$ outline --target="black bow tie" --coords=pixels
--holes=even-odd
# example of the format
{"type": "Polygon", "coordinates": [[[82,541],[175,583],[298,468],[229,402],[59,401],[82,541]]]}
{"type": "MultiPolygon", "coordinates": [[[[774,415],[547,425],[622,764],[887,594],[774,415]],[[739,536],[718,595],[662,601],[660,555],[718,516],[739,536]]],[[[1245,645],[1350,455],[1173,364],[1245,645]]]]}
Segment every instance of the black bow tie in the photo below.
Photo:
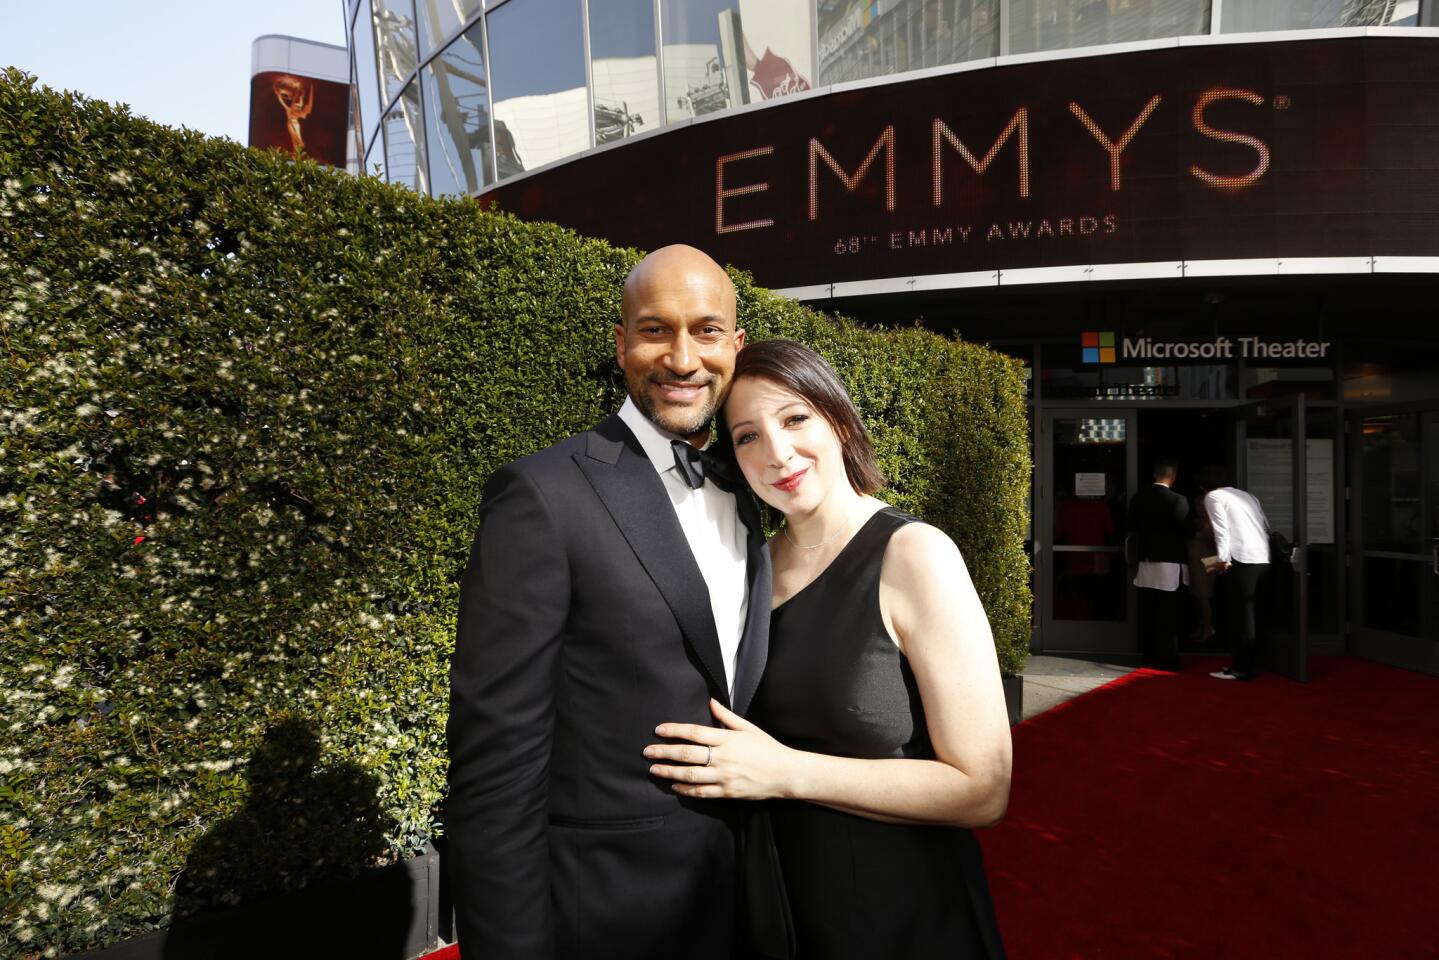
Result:
{"type": "Polygon", "coordinates": [[[739,488],[740,481],[734,466],[718,456],[702,450],[683,440],[673,440],[671,446],[677,472],[690,488],[699,489],[708,478],[720,489],[732,492],[739,488]]]}

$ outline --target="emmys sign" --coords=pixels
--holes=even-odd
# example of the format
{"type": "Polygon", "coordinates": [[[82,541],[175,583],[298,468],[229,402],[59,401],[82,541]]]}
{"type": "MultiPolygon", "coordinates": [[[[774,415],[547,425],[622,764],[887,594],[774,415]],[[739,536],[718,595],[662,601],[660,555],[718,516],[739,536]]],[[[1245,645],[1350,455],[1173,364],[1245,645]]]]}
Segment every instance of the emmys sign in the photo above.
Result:
{"type": "Polygon", "coordinates": [[[1430,181],[1439,164],[1439,98],[1415,93],[1432,87],[1439,38],[1348,38],[1192,46],[1005,65],[841,90],[696,123],[498,186],[481,198],[525,218],[552,220],[625,246],[683,240],[750,271],[766,286],[785,287],[844,281],[1067,265],[1254,258],[1439,255],[1439,198],[1430,181]]]}

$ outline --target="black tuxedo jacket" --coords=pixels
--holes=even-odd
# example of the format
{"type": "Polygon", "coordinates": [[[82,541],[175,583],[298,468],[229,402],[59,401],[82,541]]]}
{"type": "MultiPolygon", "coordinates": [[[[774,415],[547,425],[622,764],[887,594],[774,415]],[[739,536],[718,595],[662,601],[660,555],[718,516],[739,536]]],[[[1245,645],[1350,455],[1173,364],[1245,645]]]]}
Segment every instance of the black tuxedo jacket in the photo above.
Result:
{"type": "Polygon", "coordinates": [[[644,751],[660,721],[714,724],[706,702],[711,695],[743,714],[757,686],[767,654],[771,589],[769,559],[755,505],[746,491],[739,494],[739,513],[748,527],[748,617],[739,652],[732,704],[706,586],[657,472],[628,428],[614,415],[593,429],[496,471],[486,486],[479,528],[462,582],[447,731],[450,761],[446,822],[459,940],[467,960],[696,957],[728,960],[743,953],[737,884],[738,804],[681,798],[649,773],[644,751]]]}
{"type": "Polygon", "coordinates": [[[1189,501],[1163,484],[1152,483],[1139,491],[1130,501],[1128,513],[1130,533],[1137,538],[1137,560],[1186,563],[1188,558],[1186,521],[1189,513],[1189,501]]]}

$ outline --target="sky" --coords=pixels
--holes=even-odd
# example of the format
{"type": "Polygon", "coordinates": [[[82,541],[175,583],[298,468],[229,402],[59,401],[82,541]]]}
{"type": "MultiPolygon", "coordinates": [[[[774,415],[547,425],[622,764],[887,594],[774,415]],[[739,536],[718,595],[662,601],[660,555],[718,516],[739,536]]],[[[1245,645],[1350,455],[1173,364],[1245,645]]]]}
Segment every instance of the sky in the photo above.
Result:
{"type": "Polygon", "coordinates": [[[53,6],[42,0],[0,0],[0,66],[18,66],[48,86],[76,91],[97,99],[129,103],[134,113],[169,126],[182,126],[245,143],[248,135],[250,61],[252,40],[264,34],[280,34],[345,46],[343,0],[78,0],[53,6]]]}

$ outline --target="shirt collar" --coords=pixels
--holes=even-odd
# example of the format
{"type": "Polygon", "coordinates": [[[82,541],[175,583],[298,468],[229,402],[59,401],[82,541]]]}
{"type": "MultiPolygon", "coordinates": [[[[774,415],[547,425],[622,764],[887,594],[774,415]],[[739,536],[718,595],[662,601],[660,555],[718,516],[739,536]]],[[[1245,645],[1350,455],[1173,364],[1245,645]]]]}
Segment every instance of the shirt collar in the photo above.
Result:
{"type": "MultiPolygon", "coordinates": [[[[658,474],[675,468],[674,455],[671,446],[672,441],[685,439],[659,427],[639,410],[632,398],[627,397],[619,411],[618,415],[638,441],[658,474]]],[[[709,448],[707,442],[704,448],[709,448]]]]}

